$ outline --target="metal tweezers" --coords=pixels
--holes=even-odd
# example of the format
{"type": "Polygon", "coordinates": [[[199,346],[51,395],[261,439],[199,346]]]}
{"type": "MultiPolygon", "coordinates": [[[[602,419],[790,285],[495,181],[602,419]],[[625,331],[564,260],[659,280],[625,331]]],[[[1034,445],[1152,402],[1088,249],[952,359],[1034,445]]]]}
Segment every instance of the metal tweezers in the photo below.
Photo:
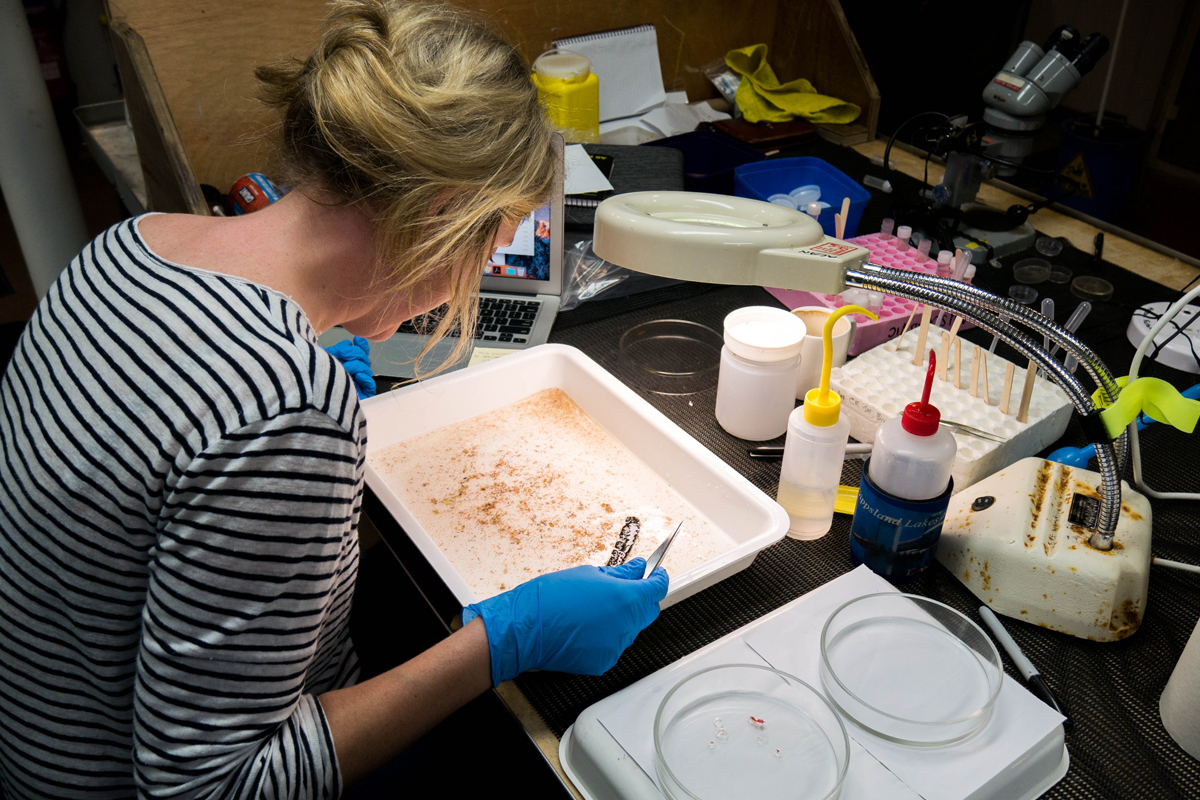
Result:
{"type": "Polygon", "coordinates": [[[678,534],[682,526],[682,520],[673,533],[669,536],[660,544],[647,560],[645,570],[643,575],[643,579],[648,578],[654,570],[661,562],[665,556],[670,546],[678,534]]]}

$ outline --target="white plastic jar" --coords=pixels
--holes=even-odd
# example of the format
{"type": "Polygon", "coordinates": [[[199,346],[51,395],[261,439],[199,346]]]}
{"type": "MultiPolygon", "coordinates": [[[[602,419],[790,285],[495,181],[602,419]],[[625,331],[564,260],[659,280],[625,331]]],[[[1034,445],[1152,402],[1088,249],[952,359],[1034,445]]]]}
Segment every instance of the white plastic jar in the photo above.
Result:
{"type": "Polygon", "coordinates": [[[753,306],[732,311],[724,320],[724,345],[722,349],[715,413],[718,422],[729,434],[751,441],[764,441],[778,437],[786,432],[790,415],[795,406],[795,387],[798,380],[801,352],[807,328],[800,318],[783,309],[760,306],[753,306]]]}

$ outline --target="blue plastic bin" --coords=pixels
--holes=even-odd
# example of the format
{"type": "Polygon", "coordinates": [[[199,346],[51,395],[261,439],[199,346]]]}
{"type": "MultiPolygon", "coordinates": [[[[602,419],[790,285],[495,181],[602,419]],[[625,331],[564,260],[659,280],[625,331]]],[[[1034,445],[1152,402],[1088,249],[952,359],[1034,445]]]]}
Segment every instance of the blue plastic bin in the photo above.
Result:
{"type": "Polygon", "coordinates": [[[843,236],[847,239],[857,236],[857,227],[870,196],[869,192],[843,173],[819,158],[811,157],[798,157],[771,160],[743,165],[734,170],[735,195],[765,201],[774,194],[786,194],[800,186],[814,184],[821,188],[821,200],[828,203],[831,207],[823,210],[818,220],[827,236],[835,235],[835,213],[839,213],[843,198],[850,197],[850,204],[843,236]]]}
{"type": "Polygon", "coordinates": [[[757,150],[730,137],[711,131],[700,130],[643,143],[641,146],[671,147],[682,152],[684,157],[684,186],[687,191],[734,195],[734,169],[741,165],[764,160],[765,156],[757,150]]]}

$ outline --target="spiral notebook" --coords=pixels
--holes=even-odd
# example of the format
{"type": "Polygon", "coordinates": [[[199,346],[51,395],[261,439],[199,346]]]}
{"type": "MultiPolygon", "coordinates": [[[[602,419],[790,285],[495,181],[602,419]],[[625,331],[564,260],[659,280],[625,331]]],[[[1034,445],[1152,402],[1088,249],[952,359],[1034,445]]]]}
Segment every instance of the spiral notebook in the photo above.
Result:
{"type": "Polygon", "coordinates": [[[647,24],[635,27],[567,38],[552,41],[554,47],[569,49],[584,55],[591,61],[593,72],[599,80],[599,118],[601,122],[638,115],[664,103],[666,96],[662,81],[655,26],[647,24]]]}

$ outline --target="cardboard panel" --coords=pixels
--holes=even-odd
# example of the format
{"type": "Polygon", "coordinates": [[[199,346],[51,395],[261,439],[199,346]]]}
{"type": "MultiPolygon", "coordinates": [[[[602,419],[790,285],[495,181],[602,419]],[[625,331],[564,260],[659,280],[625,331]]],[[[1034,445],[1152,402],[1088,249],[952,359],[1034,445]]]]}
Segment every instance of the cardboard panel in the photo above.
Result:
{"type": "MultiPolygon", "coordinates": [[[[262,139],[273,119],[257,101],[253,67],[281,58],[305,56],[315,41],[325,5],[321,0],[258,0],[252,4],[230,0],[109,0],[111,17],[124,21],[143,38],[177,129],[198,180],[225,190],[243,173],[267,168],[268,149],[262,139]]],[[[735,47],[762,42],[770,45],[769,57],[782,80],[807,76],[821,90],[862,105],[872,131],[879,98],[836,0],[767,0],[751,8],[722,0],[610,0],[600,3],[535,0],[483,0],[459,5],[471,8],[502,31],[531,61],[556,39],[643,24],[656,25],[664,84],[668,90],[685,88],[693,101],[717,95],[701,68],[735,47]]]]}

